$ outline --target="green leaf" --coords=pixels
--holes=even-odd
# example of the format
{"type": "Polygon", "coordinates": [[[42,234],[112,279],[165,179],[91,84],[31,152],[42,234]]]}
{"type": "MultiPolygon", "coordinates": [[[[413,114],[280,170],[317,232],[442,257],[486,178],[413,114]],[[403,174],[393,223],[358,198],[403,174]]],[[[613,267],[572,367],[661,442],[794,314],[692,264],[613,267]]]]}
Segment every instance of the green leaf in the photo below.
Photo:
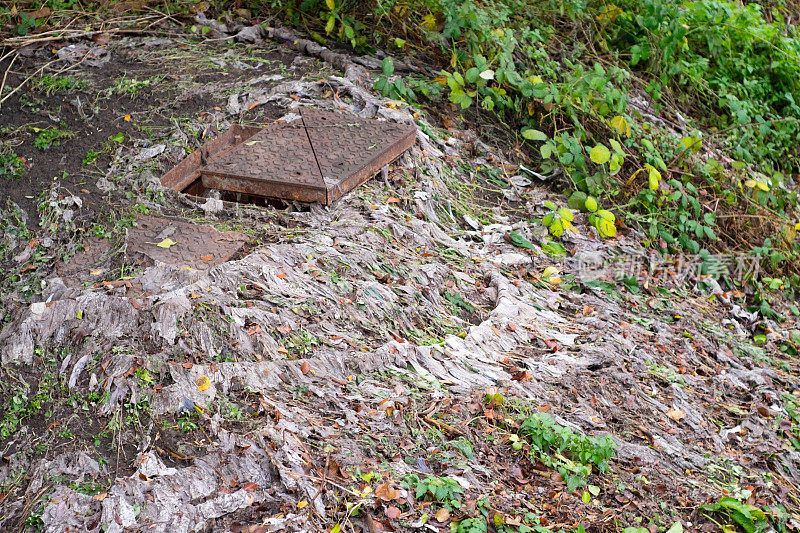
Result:
{"type": "Polygon", "coordinates": [[[608,220],[604,218],[597,218],[595,225],[601,237],[612,237],[616,235],[616,228],[613,222],[608,220]]]}
{"type": "Polygon", "coordinates": [[[600,494],[600,490],[601,490],[599,486],[592,485],[588,485],[587,489],[588,489],[591,494],[596,497],[600,494]]]}
{"type": "Polygon", "coordinates": [[[548,200],[544,202],[545,207],[546,207],[551,210],[556,211],[557,209],[556,204],[551,201],[548,200]]]}
{"type": "Polygon", "coordinates": [[[512,244],[518,247],[526,249],[536,249],[535,245],[525,238],[520,233],[516,231],[509,232],[509,237],[512,244]]]}
{"type": "Polygon", "coordinates": [[[120,143],[124,142],[124,135],[121,131],[115,135],[111,137],[110,136],[110,140],[115,142],[120,143]]]}
{"type": "Polygon", "coordinates": [[[550,143],[546,143],[540,147],[540,152],[543,159],[549,159],[551,156],[553,151],[553,147],[550,143]]]}
{"type": "Polygon", "coordinates": [[[344,27],[344,31],[345,35],[348,39],[354,39],[355,35],[354,29],[349,25],[345,25],[344,27]]]}
{"type": "Polygon", "coordinates": [[[480,73],[480,78],[481,78],[488,81],[494,79],[495,72],[492,69],[488,69],[483,71],[480,73]]]}
{"type": "Polygon", "coordinates": [[[584,491],[581,498],[583,502],[587,504],[591,502],[591,495],[588,491],[584,491]]]}
{"type": "Polygon", "coordinates": [[[584,210],[587,197],[586,193],[579,191],[575,191],[570,197],[567,202],[568,206],[572,209],[579,210],[584,210]]]}
{"type": "Polygon", "coordinates": [[[566,250],[562,244],[554,241],[546,241],[542,246],[542,250],[548,255],[555,258],[562,257],[566,255],[566,250]]]}
{"type": "Polygon", "coordinates": [[[589,153],[590,158],[595,164],[600,165],[604,164],[608,162],[611,156],[609,149],[605,145],[599,144],[593,147],[589,153]]]}
{"type": "Polygon", "coordinates": [[[661,175],[659,171],[654,167],[648,164],[646,164],[648,171],[648,185],[650,190],[657,190],[661,179],[661,175]]]}
{"type": "Polygon", "coordinates": [[[702,141],[699,137],[695,136],[688,136],[690,137],[685,137],[680,140],[685,149],[689,150],[693,153],[697,153],[702,147],[702,141]]]}
{"type": "Polygon", "coordinates": [[[555,213],[548,213],[543,217],[542,221],[543,225],[548,226],[552,223],[555,217],[555,213]]]}
{"type": "Polygon", "coordinates": [[[333,11],[335,8],[335,0],[326,0],[326,4],[329,10],[333,11]]]}
{"type": "Polygon", "coordinates": [[[395,69],[393,59],[387,56],[383,59],[382,64],[382,71],[387,77],[392,75],[395,69]]]}
{"type": "Polygon", "coordinates": [[[572,222],[574,218],[573,213],[567,208],[563,207],[558,209],[558,213],[561,218],[567,221],[572,222]]]}
{"type": "Polygon", "coordinates": [[[374,83],[373,88],[384,96],[388,96],[388,82],[386,78],[382,76],[374,83]]]}
{"type": "Polygon", "coordinates": [[[666,533],[683,533],[683,527],[681,522],[677,521],[668,529],[666,533]]]}
{"type": "Polygon", "coordinates": [[[333,31],[335,27],[335,23],[336,21],[335,16],[331,15],[328,19],[325,27],[325,31],[327,35],[330,35],[333,31]]]}
{"type": "Polygon", "coordinates": [[[334,527],[331,529],[330,533],[340,533],[341,529],[341,525],[338,523],[336,523],[334,527]]]}
{"type": "Polygon", "coordinates": [[[469,83],[475,83],[480,77],[480,72],[477,68],[473,67],[465,71],[465,80],[469,83]]]}
{"type": "Polygon", "coordinates": [[[600,218],[606,220],[610,222],[615,222],[615,218],[614,214],[609,211],[605,210],[598,210],[596,213],[600,218]]]}
{"type": "Polygon", "coordinates": [[[565,227],[561,219],[555,219],[550,226],[549,229],[550,232],[553,236],[558,237],[562,236],[565,230],[565,227]]]}
{"type": "Polygon", "coordinates": [[[597,201],[594,197],[588,196],[585,203],[585,207],[588,211],[592,212],[596,212],[597,211],[599,206],[597,201]]]}
{"type": "Polygon", "coordinates": [[[522,131],[522,136],[526,139],[534,141],[545,141],[549,139],[546,134],[538,130],[534,129],[526,129],[522,131]]]}
{"type": "Polygon", "coordinates": [[[406,42],[406,41],[400,38],[395,38],[394,42],[395,44],[398,48],[402,48],[405,46],[406,42]]]}

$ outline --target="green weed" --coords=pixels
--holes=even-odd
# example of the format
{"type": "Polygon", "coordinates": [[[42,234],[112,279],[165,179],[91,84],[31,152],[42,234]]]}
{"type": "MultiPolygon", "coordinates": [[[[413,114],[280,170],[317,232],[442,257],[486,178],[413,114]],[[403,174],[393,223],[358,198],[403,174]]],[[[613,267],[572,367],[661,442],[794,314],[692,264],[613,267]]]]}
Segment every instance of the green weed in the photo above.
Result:
{"type": "Polygon", "coordinates": [[[546,413],[534,413],[523,421],[519,429],[519,434],[525,437],[530,445],[530,454],[547,466],[558,471],[567,485],[567,490],[571,492],[585,485],[587,476],[591,473],[592,465],[602,472],[608,471],[608,460],[614,456],[614,443],[609,436],[597,437],[585,436],[556,423],[552,416],[546,413]]]}
{"type": "Polygon", "coordinates": [[[97,161],[102,152],[93,150],[89,150],[85,156],[82,161],[82,166],[89,166],[97,161]]]}
{"type": "Polygon", "coordinates": [[[312,334],[305,331],[302,331],[285,337],[282,342],[284,347],[291,356],[305,356],[310,355],[313,351],[320,343],[318,338],[312,334]]]}
{"type": "Polygon", "coordinates": [[[11,179],[20,178],[24,171],[24,162],[6,143],[0,143],[0,178],[11,179]]]}
{"type": "Polygon", "coordinates": [[[154,76],[143,79],[138,79],[134,77],[130,78],[124,76],[115,80],[114,84],[105,91],[108,96],[115,94],[122,95],[126,95],[133,99],[139,97],[143,89],[156,85],[163,78],[160,76],[154,76]]]}
{"type": "Polygon", "coordinates": [[[422,477],[413,473],[404,475],[401,484],[406,488],[414,492],[416,500],[434,502],[446,504],[452,508],[459,508],[461,504],[460,500],[464,490],[453,478],[430,476],[422,477]]]}
{"type": "Polygon", "coordinates": [[[54,93],[61,92],[72,92],[84,89],[87,85],[85,81],[80,81],[73,77],[69,76],[56,76],[51,74],[47,74],[42,76],[34,78],[29,82],[31,89],[36,91],[43,92],[49,96],[54,93]]]}
{"type": "Polygon", "coordinates": [[[74,137],[74,132],[67,130],[62,130],[55,127],[49,127],[44,129],[31,126],[31,129],[38,134],[37,135],[33,142],[33,145],[40,150],[45,150],[53,146],[59,146],[65,141],[74,137]]]}

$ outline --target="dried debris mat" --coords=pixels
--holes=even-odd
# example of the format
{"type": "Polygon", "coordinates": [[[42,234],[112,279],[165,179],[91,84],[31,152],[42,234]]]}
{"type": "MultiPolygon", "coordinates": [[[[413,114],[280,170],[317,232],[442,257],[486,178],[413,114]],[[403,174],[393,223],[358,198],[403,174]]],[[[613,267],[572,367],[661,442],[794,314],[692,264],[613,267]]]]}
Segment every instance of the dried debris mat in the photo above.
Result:
{"type": "MultiPolygon", "coordinates": [[[[682,520],[686,528],[709,523],[697,509],[747,485],[751,502],[797,510],[800,458],[775,423],[782,395],[797,381],[791,374],[736,348],[745,341],[716,326],[724,319],[748,328],[724,303],[690,291],[634,295],[590,289],[583,292],[542,283],[536,274],[552,263],[569,273],[576,259],[550,259],[536,243],[530,251],[511,245],[506,235],[517,231],[533,244],[543,240],[527,220],[537,215],[543,195],[520,178],[488,200],[470,199],[481,212],[466,217],[452,211],[465,200],[463,185],[475,183],[478,166],[503,167],[504,160],[468,131],[439,140],[419,131],[416,146],[388,173],[327,208],[282,214],[270,209],[240,208],[243,228],[274,227],[271,243],[254,247],[244,256],[201,270],[154,260],[128,284],[85,287],[51,276],[41,302],[17,310],[0,334],[1,363],[31,365],[34,374],[43,372],[40,347],[57,348],[59,378],[75,395],[107,394],[92,416],[102,421],[135,414],[135,405],[149,406],[141,425],[115,425],[116,469],[86,447],[52,451],[43,457],[21,453],[36,430],[21,430],[9,442],[1,474],[7,481],[22,468],[31,474],[21,499],[3,502],[2,528],[11,527],[34,503],[45,501],[41,516],[46,531],[323,531],[337,524],[344,530],[447,530],[449,521],[485,513],[491,524],[531,523],[528,512],[553,529],[585,526],[608,531],[662,514],[664,522],[682,520]],[[591,503],[566,490],[562,478],[510,445],[508,429],[515,425],[514,401],[522,411],[549,412],[560,425],[588,435],[610,435],[617,446],[610,473],[592,472],[591,484],[602,489],[591,503]],[[461,508],[443,512],[400,484],[405,474],[454,478],[464,495],[461,508]],[[165,430],[161,420],[189,419],[186,441],[165,430]],[[97,495],[76,489],[89,479],[111,482],[97,495]],[[209,405],[238,405],[246,416],[230,417],[209,405]],[[486,405],[486,393],[503,397],[504,405],[486,405]],[[458,453],[454,443],[465,441],[469,451],[458,453]],[[276,219],[292,222],[277,228],[276,219]]],[[[242,104],[271,101],[291,111],[304,104],[410,123],[424,118],[405,106],[378,99],[357,80],[370,78],[350,65],[348,76],[282,83],[242,104]]],[[[588,235],[575,235],[569,243],[576,257],[583,253],[607,258],[635,241],[624,237],[605,244],[588,235]]],[[[122,155],[119,166],[141,164],[134,154],[122,155]]],[[[189,202],[168,194],[165,202],[189,202]]]]}

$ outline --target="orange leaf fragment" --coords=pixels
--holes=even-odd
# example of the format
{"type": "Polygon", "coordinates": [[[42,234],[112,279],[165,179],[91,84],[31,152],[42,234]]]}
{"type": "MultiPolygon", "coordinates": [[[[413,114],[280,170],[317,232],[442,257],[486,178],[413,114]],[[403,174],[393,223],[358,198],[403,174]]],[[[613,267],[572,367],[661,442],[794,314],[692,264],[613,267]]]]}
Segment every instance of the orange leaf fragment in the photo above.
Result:
{"type": "Polygon", "coordinates": [[[309,373],[311,369],[310,364],[306,361],[304,361],[301,365],[301,371],[303,375],[305,375],[309,373]]]}
{"type": "Polygon", "coordinates": [[[450,514],[447,509],[443,507],[438,510],[434,515],[436,519],[439,523],[443,523],[450,519],[450,514]]]}
{"type": "Polygon", "coordinates": [[[101,502],[107,497],[108,493],[98,493],[100,494],[95,494],[92,498],[93,500],[101,502]]]}
{"type": "Polygon", "coordinates": [[[377,488],[375,492],[375,496],[380,499],[384,501],[391,501],[397,499],[399,496],[399,491],[394,488],[388,483],[384,483],[377,488]]]}
{"type": "Polygon", "coordinates": [[[278,273],[276,275],[279,279],[283,279],[286,278],[286,274],[282,272],[278,273]]]}
{"type": "Polygon", "coordinates": [[[202,261],[209,262],[213,260],[215,256],[211,255],[202,255],[204,256],[200,256],[200,258],[202,261]]]}
{"type": "Polygon", "coordinates": [[[131,116],[130,114],[126,114],[124,117],[124,121],[126,122],[130,122],[131,120],[131,116]]]}
{"type": "Polygon", "coordinates": [[[401,513],[400,509],[396,506],[392,506],[387,508],[385,512],[387,517],[391,519],[395,519],[399,517],[401,513]]]}
{"type": "Polygon", "coordinates": [[[388,198],[386,203],[389,204],[394,203],[398,203],[401,201],[397,198],[392,196],[388,198]]]}

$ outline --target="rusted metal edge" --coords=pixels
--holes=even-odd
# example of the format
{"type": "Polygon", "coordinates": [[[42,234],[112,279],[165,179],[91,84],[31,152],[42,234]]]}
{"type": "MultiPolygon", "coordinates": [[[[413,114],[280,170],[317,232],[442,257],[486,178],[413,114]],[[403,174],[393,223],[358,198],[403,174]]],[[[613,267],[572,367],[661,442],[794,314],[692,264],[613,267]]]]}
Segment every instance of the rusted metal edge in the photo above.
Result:
{"type": "Polygon", "coordinates": [[[246,126],[234,124],[227,131],[208,141],[186,157],[177,165],[161,177],[161,185],[181,192],[199,178],[203,166],[221,157],[262,129],[258,127],[246,126]]]}
{"type": "Polygon", "coordinates": [[[211,188],[234,192],[250,194],[263,197],[304,202],[314,202],[327,203],[327,189],[323,187],[313,187],[306,185],[301,186],[289,183],[263,180],[255,180],[233,176],[212,174],[203,172],[202,177],[203,185],[207,188],[211,188]],[[269,187],[270,194],[264,195],[265,184],[269,187]]]}

